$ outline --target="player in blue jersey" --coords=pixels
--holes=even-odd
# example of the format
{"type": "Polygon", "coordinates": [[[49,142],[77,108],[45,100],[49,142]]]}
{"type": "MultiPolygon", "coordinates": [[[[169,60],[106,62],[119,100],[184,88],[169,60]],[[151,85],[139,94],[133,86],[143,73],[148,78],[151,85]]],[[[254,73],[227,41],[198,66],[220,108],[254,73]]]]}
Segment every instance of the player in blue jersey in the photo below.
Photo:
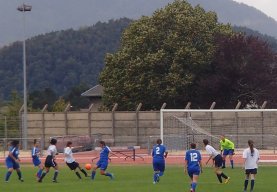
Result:
{"type": "Polygon", "coordinates": [[[185,157],[185,166],[184,170],[186,174],[187,172],[191,180],[191,187],[190,191],[193,192],[195,192],[199,175],[202,173],[202,169],[201,156],[200,152],[196,150],[196,145],[195,143],[191,143],[191,149],[186,152],[185,157]]]}
{"type": "Polygon", "coordinates": [[[39,179],[40,178],[44,168],[43,164],[41,162],[40,157],[39,159],[40,153],[38,146],[38,143],[36,139],[34,139],[34,145],[32,149],[32,161],[34,166],[39,168],[39,169],[36,175],[37,179],[39,179]]]}
{"type": "Polygon", "coordinates": [[[154,175],[153,176],[153,184],[157,184],[155,183],[159,182],[161,176],[163,176],[165,169],[165,158],[167,157],[168,153],[166,150],[166,148],[163,144],[162,146],[162,141],[163,140],[159,139],[155,142],[157,143],[153,148],[152,152],[153,162],[154,175]]]}
{"type": "Polygon", "coordinates": [[[20,163],[19,152],[19,141],[17,140],[15,140],[10,143],[9,152],[9,153],[6,159],[6,165],[8,169],[8,172],[6,174],[5,181],[8,182],[11,175],[14,169],[15,170],[16,170],[18,177],[18,179],[22,182],[24,181],[22,177],[22,174],[20,168],[19,161],[20,163]]]}
{"type": "Polygon", "coordinates": [[[110,179],[114,179],[114,177],[112,173],[106,172],[106,170],[108,166],[109,157],[109,153],[111,152],[110,148],[107,146],[106,145],[104,141],[100,141],[99,144],[102,149],[101,148],[99,160],[96,165],[93,169],[92,173],[91,174],[91,179],[94,180],[96,173],[96,171],[99,167],[100,169],[100,174],[106,176],[110,177],[110,179]]]}

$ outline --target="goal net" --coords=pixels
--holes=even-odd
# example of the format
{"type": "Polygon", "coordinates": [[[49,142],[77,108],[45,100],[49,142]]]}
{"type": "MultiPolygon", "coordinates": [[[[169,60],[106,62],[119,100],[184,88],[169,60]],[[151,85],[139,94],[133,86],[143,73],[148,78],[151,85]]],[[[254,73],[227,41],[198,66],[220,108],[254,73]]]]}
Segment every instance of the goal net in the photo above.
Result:
{"type": "Polygon", "coordinates": [[[199,110],[185,109],[181,110],[167,109],[161,109],[160,114],[160,137],[169,150],[181,150],[188,149],[191,142],[196,143],[198,149],[203,149],[203,139],[208,139],[215,148],[219,148],[220,135],[224,135],[235,143],[236,148],[246,148],[248,139],[252,139],[254,142],[256,147],[260,149],[271,149],[275,150],[277,143],[277,110],[273,109],[261,110],[263,109],[250,110],[246,109],[234,110],[199,110]]]}

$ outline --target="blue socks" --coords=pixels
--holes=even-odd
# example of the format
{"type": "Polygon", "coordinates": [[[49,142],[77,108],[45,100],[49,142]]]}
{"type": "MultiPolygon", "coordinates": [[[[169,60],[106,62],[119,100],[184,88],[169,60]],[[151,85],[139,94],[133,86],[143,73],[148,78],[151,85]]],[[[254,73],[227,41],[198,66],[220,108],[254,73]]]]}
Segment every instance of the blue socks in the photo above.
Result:
{"type": "Polygon", "coordinates": [[[192,182],[191,186],[193,190],[194,191],[195,191],[197,184],[198,183],[192,182]]]}
{"type": "Polygon", "coordinates": [[[164,172],[159,172],[159,175],[160,177],[164,175],[164,172]]]}
{"type": "Polygon", "coordinates": [[[111,178],[112,180],[112,174],[110,173],[106,173],[105,176],[107,176],[111,178]]]}
{"type": "Polygon", "coordinates": [[[231,166],[233,170],[234,167],[234,161],[232,160],[230,160],[231,166]]]}
{"type": "Polygon", "coordinates": [[[92,171],[91,176],[92,181],[95,177],[96,173],[96,172],[97,171],[92,171]]]}
{"type": "Polygon", "coordinates": [[[12,173],[13,172],[8,171],[6,174],[5,181],[7,182],[9,179],[12,173]]]}
{"type": "Polygon", "coordinates": [[[43,170],[42,169],[38,169],[40,170],[37,172],[37,177],[40,178],[42,174],[43,170]]]}

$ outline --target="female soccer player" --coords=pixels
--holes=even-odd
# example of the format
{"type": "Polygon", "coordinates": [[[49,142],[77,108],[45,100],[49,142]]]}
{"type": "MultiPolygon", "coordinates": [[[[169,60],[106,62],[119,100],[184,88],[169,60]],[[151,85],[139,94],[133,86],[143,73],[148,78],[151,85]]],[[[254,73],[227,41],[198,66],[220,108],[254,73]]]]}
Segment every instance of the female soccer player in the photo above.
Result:
{"type": "Polygon", "coordinates": [[[6,159],[6,165],[8,169],[8,172],[6,174],[5,181],[8,182],[11,175],[14,169],[15,170],[16,170],[18,177],[18,179],[22,182],[24,181],[22,177],[22,173],[21,172],[19,163],[20,161],[19,155],[19,151],[18,146],[19,146],[19,142],[18,140],[14,140],[10,143],[9,152],[9,153],[6,159]]]}
{"type": "Polygon", "coordinates": [[[155,183],[159,182],[160,177],[163,176],[165,169],[165,158],[167,157],[168,153],[166,150],[166,148],[163,144],[162,146],[162,141],[163,140],[159,139],[155,142],[157,143],[153,148],[152,152],[153,162],[154,175],[153,176],[153,184],[157,184],[155,183]]]}
{"type": "Polygon", "coordinates": [[[255,148],[254,147],[254,142],[251,140],[248,141],[249,148],[245,149],[243,152],[243,159],[245,160],[244,165],[245,163],[245,172],[246,176],[244,184],[244,192],[248,191],[247,190],[248,182],[250,178],[251,180],[251,185],[250,192],[253,192],[255,181],[255,175],[257,174],[258,162],[260,157],[259,156],[259,151],[255,148]]]}
{"type": "Polygon", "coordinates": [[[107,166],[108,168],[109,152],[111,152],[110,148],[107,146],[106,145],[104,141],[100,141],[99,144],[102,149],[101,148],[99,160],[96,165],[93,169],[92,173],[91,174],[91,179],[94,180],[96,173],[96,171],[99,167],[100,169],[100,174],[106,176],[110,177],[110,179],[114,179],[114,177],[112,173],[110,173],[106,172],[107,166]]]}
{"type": "Polygon", "coordinates": [[[64,148],[65,161],[67,165],[70,169],[75,171],[75,173],[80,180],[81,178],[81,176],[77,169],[78,168],[85,176],[86,178],[87,176],[87,174],[85,170],[81,168],[78,162],[76,162],[73,156],[72,149],[72,142],[70,141],[68,141],[65,150],[64,148]]]}
{"type": "Polygon", "coordinates": [[[47,156],[45,160],[45,167],[46,171],[44,171],[38,181],[38,182],[42,182],[42,181],[45,176],[49,171],[52,166],[55,170],[54,176],[52,181],[56,183],[57,183],[57,177],[59,172],[58,165],[55,161],[55,157],[58,153],[57,152],[56,143],[57,145],[57,140],[54,138],[53,137],[50,141],[50,144],[47,151],[47,156]]]}
{"type": "Polygon", "coordinates": [[[227,139],[226,139],[224,135],[221,135],[220,145],[221,149],[221,152],[223,156],[223,164],[222,168],[225,168],[226,156],[230,155],[229,156],[230,162],[232,169],[234,168],[233,156],[234,154],[234,146],[235,146],[233,142],[227,139]]]}
{"type": "Polygon", "coordinates": [[[34,145],[32,149],[32,161],[34,166],[39,168],[39,169],[36,175],[37,177],[38,180],[40,178],[44,168],[43,164],[41,162],[40,157],[39,159],[40,152],[38,148],[38,143],[36,139],[34,139],[34,145]]]}
{"type": "Polygon", "coordinates": [[[199,176],[202,171],[201,155],[199,151],[196,150],[196,145],[195,143],[191,143],[191,149],[186,152],[185,159],[185,166],[184,170],[186,174],[187,172],[191,180],[191,187],[190,191],[193,192],[197,191],[196,190],[197,183],[198,179],[199,176]]]}
{"type": "Polygon", "coordinates": [[[221,155],[210,145],[209,146],[209,141],[206,139],[204,139],[203,142],[205,146],[205,148],[207,152],[210,156],[206,163],[206,165],[208,164],[211,159],[213,159],[214,163],[214,172],[215,172],[220,183],[222,183],[222,176],[225,180],[225,184],[229,182],[230,178],[223,173],[221,169],[222,167],[222,162],[223,160],[221,155]]]}

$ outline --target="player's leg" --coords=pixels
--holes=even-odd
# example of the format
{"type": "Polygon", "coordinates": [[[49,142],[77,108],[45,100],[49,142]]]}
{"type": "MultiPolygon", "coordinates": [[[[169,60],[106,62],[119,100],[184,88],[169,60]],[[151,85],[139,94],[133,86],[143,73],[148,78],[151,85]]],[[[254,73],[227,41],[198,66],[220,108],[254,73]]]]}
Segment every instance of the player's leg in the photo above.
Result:
{"type": "Polygon", "coordinates": [[[47,166],[49,165],[45,165],[45,171],[43,171],[38,181],[38,182],[42,182],[43,178],[45,177],[48,172],[49,174],[50,167],[47,166]]]}
{"type": "Polygon", "coordinates": [[[18,179],[22,182],[24,182],[24,179],[22,177],[22,173],[20,169],[19,165],[15,166],[14,165],[14,170],[16,170],[18,177],[18,179]]]}
{"type": "Polygon", "coordinates": [[[257,173],[257,169],[253,169],[250,175],[251,183],[251,185],[250,192],[252,192],[254,188],[255,182],[255,176],[257,173]]]}
{"type": "Polygon", "coordinates": [[[99,163],[98,161],[95,167],[94,167],[91,173],[91,179],[94,180],[96,173],[96,171],[101,165],[100,161],[99,163]]]}
{"type": "Polygon", "coordinates": [[[102,163],[100,169],[100,174],[108,177],[111,179],[113,179],[114,178],[112,173],[106,172],[107,166],[108,168],[108,163],[102,163]]]}
{"type": "Polygon", "coordinates": [[[250,176],[249,170],[245,170],[245,175],[246,173],[244,184],[244,192],[248,191],[247,190],[249,180],[250,176]]]}
{"type": "Polygon", "coordinates": [[[8,182],[11,175],[13,171],[13,170],[12,166],[10,169],[9,167],[5,177],[5,182],[8,182]]]}
{"type": "Polygon", "coordinates": [[[220,183],[222,183],[222,176],[225,180],[225,183],[228,183],[230,179],[230,177],[229,177],[223,173],[221,169],[223,161],[222,157],[219,155],[217,157],[216,155],[215,162],[215,172],[220,183]]]}
{"type": "Polygon", "coordinates": [[[57,178],[59,173],[59,168],[56,162],[54,161],[53,161],[55,165],[53,168],[55,169],[54,175],[52,180],[53,182],[57,182],[57,178]]]}
{"type": "Polygon", "coordinates": [[[190,191],[194,190],[192,189],[193,177],[193,170],[188,169],[187,171],[189,172],[187,172],[190,179],[190,191]]]}
{"type": "Polygon", "coordinates": [[[153,178],[153,184],[156,184],[158,181],[159,180],[160,166],[159,162],[156,160],[154,160],[153,163],[153,171],[154,169],[153,178]]]}
{"type": "Polygon", "coordinates": [[[78,169],[86,176],[84,177],[88,177],[87,172],[82,168],[81,167],[78,162],[76,162],[78,165],[78,169]]]}
{"type": "Polygon", "coordinates": [[[197,183],[199,175],[198,171],[197,173],[196,171],[193,175],[193,180],[191,186],[192,190],[190,191],[195,192],[196,191],[197,183]]]}
{"type": "Polygon", "coordinates": [[[232,170],[234,167],[233,154],[234,156],[234,150],[229,150],[229,157],[232,170]]]}
{"type": "Polygon", "coordinates": [[[165,161],[162,161],[160,164],[159,173],[159,177],[163,176],[164,175],[165,167],[165,161]]]}
{"type": "Polygon", "coordinates": [[[229,151],[225,149],[223,150],[222,161],[222,168],[226,168],[226,159],[228,152],[229,151]]]}

